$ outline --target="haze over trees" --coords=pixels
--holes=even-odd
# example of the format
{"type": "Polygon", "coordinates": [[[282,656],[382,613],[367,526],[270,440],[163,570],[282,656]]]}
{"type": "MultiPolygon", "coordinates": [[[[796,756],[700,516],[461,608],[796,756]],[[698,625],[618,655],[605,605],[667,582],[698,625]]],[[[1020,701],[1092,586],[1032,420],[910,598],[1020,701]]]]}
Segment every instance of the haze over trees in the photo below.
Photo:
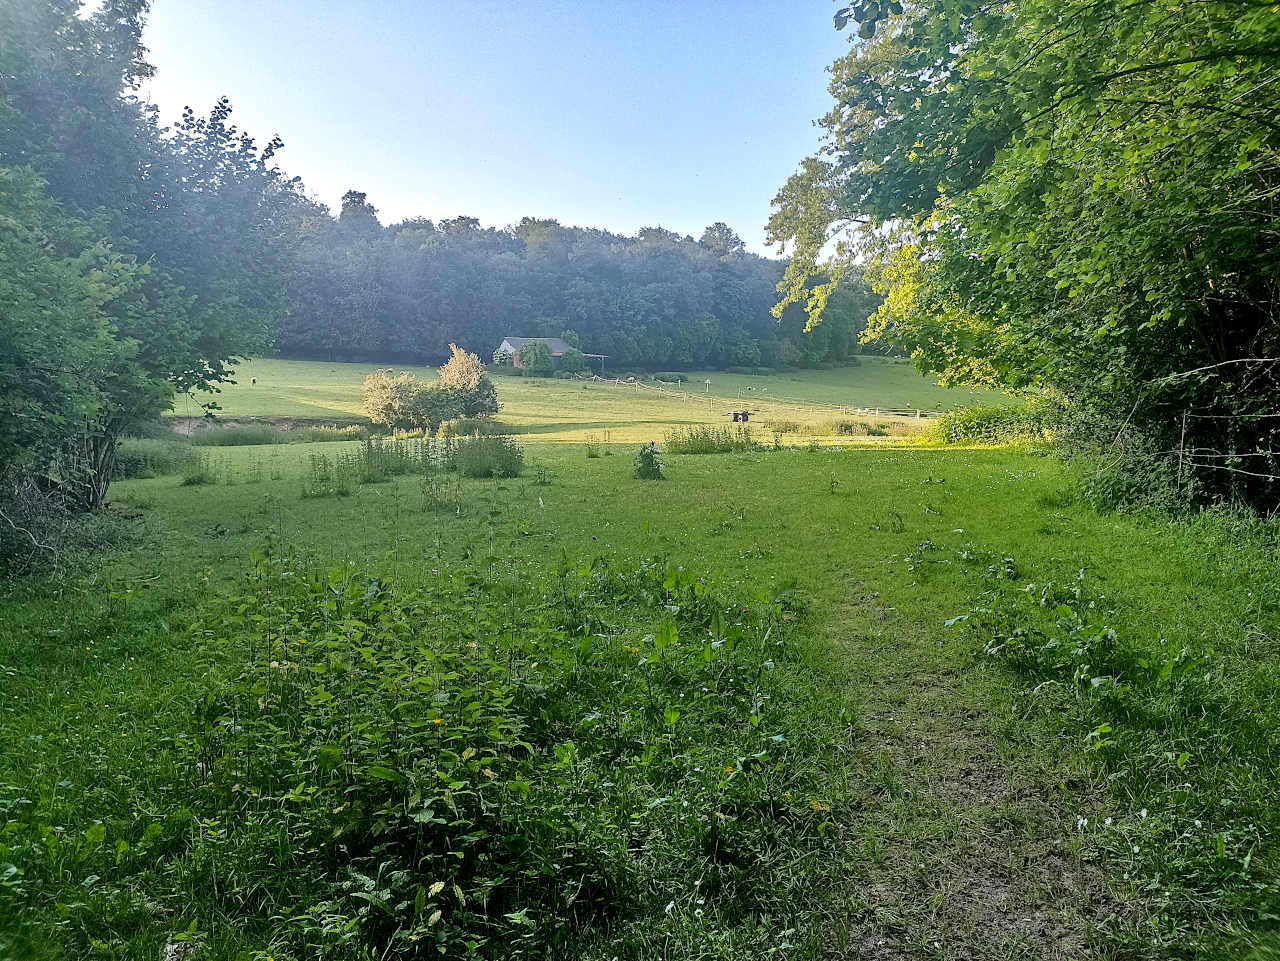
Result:
{"type": "Polygon", "coordinates": [[[289,290],[290,310],[282,319],[276,346],[281,356],[312,359],[435,362],[446,356],[451,342],[487,358],[504,336],[556,336],[572,330],[585,351],[607,354],[610,367],[660,369],[744,367],[794,367],[843,362],[860,351],[858,337],[879,301],[864,284],[850,283],[832,303],[825,325],[806,334],[803,310],[786,310],[779,322],[771,313],[784,268],[780,262],[749,253],[736,233],[722,222],[709,226],[698,241],[658,227],[644,228],[634,237],[527,217],[508,229],[484,228],[475,218],[459,217],[438,222],[417,218],[383,228],[364,192],[348,191],[338,217],[312,216],[304,222],[289,290]]]}
{"type": "Polygon", "coordinates": [[[1232,497],[1269,505],[1280,503],[1280,284],[1280,95],[1280,19],[1275,2],[1099,3],[1083,0],[1031,0],[997,9],[963,0],[945,0],[906,8],[896,3],[861,3],[837,13],[837,27],[856,20],[861,41],[833,67],[834,108],[823,120],[825,144],[778,193],[769,233],[794,251],[782,306],[804,301],[819,323],[832,286],[860,255],[874,262],[877,290],[886,297],[872,335],[913,352],[919,366],[948,380],[1048,390],[1063,401],[1075,435],[1106,442],[1113,478],[1154,477],[1177,498],[1232,497]],[[842,238],[833,258],[825,256],[833,236],[842,238]]]}

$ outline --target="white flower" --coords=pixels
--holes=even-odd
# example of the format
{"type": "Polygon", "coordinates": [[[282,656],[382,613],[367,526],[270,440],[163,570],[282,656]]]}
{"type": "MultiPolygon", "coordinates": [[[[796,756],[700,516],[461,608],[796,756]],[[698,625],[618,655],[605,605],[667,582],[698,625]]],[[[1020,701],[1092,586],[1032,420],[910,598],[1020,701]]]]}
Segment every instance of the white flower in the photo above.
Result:
{"type": "Polygon", "coordinates": [[[1140,812],[1140,817],[1144,819],[1148,816],[1147,808],[1143,808],[1140,812]]]}
{"type": "Polygon", "coordinates": [[[671,901],[666,905],[665,912],[667,915],[671,914],[675,906],[675,902],[671,901]]]}
{"type": "Polygon", "coordinates": [[[1112,823],[1112,818],[1110,817],[1106,817],[1103,822],[1105,826],[1110,826],[1112,823]]]}

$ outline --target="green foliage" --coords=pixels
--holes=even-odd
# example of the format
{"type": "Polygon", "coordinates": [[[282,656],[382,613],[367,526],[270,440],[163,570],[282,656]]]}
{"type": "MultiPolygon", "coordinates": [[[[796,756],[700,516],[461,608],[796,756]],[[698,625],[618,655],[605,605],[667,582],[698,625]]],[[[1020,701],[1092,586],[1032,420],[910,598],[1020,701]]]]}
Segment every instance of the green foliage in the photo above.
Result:
{"type": "Polygon", "coordinates": [[[1158,941],[1173,954],[1185,954],[1195,945],[1209,957],[1236,953],[1204,928],[1208,897],[1229,912],[1251,920],[1280,912],[1280,880],[1259,855],[1267,843],[1258,829],[1280,816],[1274,792],[1268,787],[1273,749],[1256,718],[1258,697],[1269,697],[1257,683],[1231,676],[1217,653],[1163,641],[1144,649],[1108,625],[1098,610],[1100,599],[1086,592],[1083,571],[1073,584],[1030,584],[1017,591],[995,591],[982,605],[951,623],[967,622],[986,656],[1007,668],[1038,694],[1027,703],[1051,719],[1061,738],[1092,757],[1117,795],[1138,800],[1131,810],[1098,819],[1079,818],[1077,829],[1095,852],[1124,863],[1129,877],[1158,879],[1162,895],[1158,941]],[[1225,791],[1231,793],[1231,803],[1218,803],[1225,791]]]}
{"type": "Polygon", "coordinates": [[[686,373],[680,372],[659,371],[652,375],[655,381],[667,383],[687,383],[690,378],[686,373]]]}
{"type": "MultiPolygon", "coordinates": [[[[1280,48],[1280,26],[1270,5],[1200,4],[1193,12],[1166,0],[1134,6],[1067,0],[1033,0],[1009,18],[949,1],[904,10],[866,3],[850,10],[865,26],[887,16],[894,26],[855,48],[834,67],[835,109],[824,120],[830,149],[808,161],[779,194],[770,236],[796,244],[783,303],[805,303],[819,320],[831,283],[854,265],[854,251],[872,252],[874,285],[886,298],[867,334],[910,351],[918,365],[948,381],[1050,387],[1095,421],[1129,425],[1147,439],[1144,449],[1163,452],[1167,468],[1195,478],[1198,497],[1243,499],[1266,508],[1277,504],[1280,434],[1274,400],[1280,385],[1280,326],[1275,323],[1280,252],[1269,204],[1280,184],[1280,108],[1269,92],[1280,48]],[[855,223],[831,263],[822,263],[832,228],[855,223]]],[[[1140,481],[1149,462],[1146,457],[1121,469],[1140,481]]]]}
{"type": "Polygon", "coordinates": [[[749,451],[756,449],[757,445],[753,439],[750,426],[740,424],[736,427],[694,426],[686,427],[667,432],[664,443],[666,451],[671,454],[704,454],[749,451]]]}
{"type": "Polygon", "coordinates": [[[270,424],[245,424],[229,426],[212,426],[194,431],[189,438],[190,443],[196,446],[241,446],[264,445],[284,442],[287,438],[270,424]]]}
{"type": "MultiPolygon", "coordinates": [[[[444,422],[462,416],[464,411],[464,395],[457,389],[426,382],[407,371],[395,376],[381,369],[364,380],[364,412],[374,424],[395,430],[425,430],[433,432],[444,422]]],[[[481,383],[489,383],[485,377],[481,383]]]]}
{"type": "Polygon", "coordinates": [[[113,467],[116,479],[134,479],[158,477],[182,473],[198,455],[186,441],[174,439],[166,440],[150,438],[136,438],[126,437],[122,441],[117,452],[113,467]]]}
{"type": "Polygon", "coordinates": [[[663,465],[661,457],[654,442],[650,442],[639,449],[634,460],[633,474],[637,479],[656,480],[664,479],[663,465]]]}
{"type": "Polygon", "coordinates": [[[949,444],[973,443],[984,444],[1000,444],[1044,440],[1047,435],[1047,412],[1043,406],[976,406],[949,412],[929,425],[928,437],[949,444]]]}
{"type": "Polygon", "coordinates": [[[554,360],[547,342],[543,340],[532,340],[522,345],[518,353],[518,358],[523,375],[529,377],[543,377],[550,376],[554,369],[554,360]]]}
{"type": "Polygon", "coordinates": [[[502,477],[517,477],[523,472],[524,450],[511,436],[475,436],[463,438],[453,447],[449,462],[450,468],[463,476],[477,478],[502,477]]]}
{"type": "Polygon", "coordinates": [[[569,374],[579,373],[588,370],[587,358],[580,349],[570,346],[563,353],[561,359],[561,372],[569,374]]]}

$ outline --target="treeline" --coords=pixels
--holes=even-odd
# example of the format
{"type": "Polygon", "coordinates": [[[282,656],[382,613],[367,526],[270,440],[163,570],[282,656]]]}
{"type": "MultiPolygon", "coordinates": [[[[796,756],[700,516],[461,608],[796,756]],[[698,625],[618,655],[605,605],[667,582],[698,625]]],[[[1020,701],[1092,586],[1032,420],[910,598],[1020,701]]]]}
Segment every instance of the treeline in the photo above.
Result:
{"type": "Polygon", "coordinates": [[[273,162],[279,141],[259,146],[230,122],[230,105],[220,101],[207,117],[189,111],[170,128],[135,93],[151,71],[140,43],[146,0],[109,0],[87,16],[77,0],[13,0],[0,4],[0,488],[0,531],[37,550],[44,547],[36,520],[56,509],[91,508],[103,503],[120,434],[169,408],[175,391],[200,391],[228,379],[235,357],[271,348],[275,323],[287,310],[287,282],[296,237],[311,206],[273,162]]]}
{"type": "Polygon", "coordinates": [[[837,13],[838,27],[856,20],[861,39],[832,69],[833,110],[823,119],[827,142],[779,192],[770,231],[797,253],[788,272],[788,300],[820,305],[824,282],[849,268],[860,281],[868,264],[885,300],[872,331],[947,380],[1026,389],[1047,395],[1061,410],[1059,436],[1096,455],[1089,482],[1102,500],[1118,504],[1155,494],[1174,504],[1227,500],[1280,508],[1280,97],[1280,9],[1274,1],[1180,3],[1173,0],[1021,0],[1006,12],[959,0],[924,4],[858,3],[837,13]],[[841,232],[861,257],[828,259],[832,234],[841,232]]]}
{"type": "Polygon", "coordinates": [[[865,284],[847,284],[829,305],[825,324],[806,334],[804,310],[792,306],[778,320],[771,314],[784,264],[746,252],[743,241],[724,223],[711,224],[698,240],[652,226],[630,238],[602,230],[563,226],[554,220],[526,218],[507,229],[484,228],[470,216],[435,222],[418,218],[384,228],[363,192],[347,193],[339,217],[310,216],[303,225],[289,288],[290,312],[282,320],[276,347],[282,357],[439,363],[453,342],[488,359],[504,336],[558,336],[572,330],[586,352],[606,354],[612,368],[682,369],[738,367],[793,367],[845,362],[859,351],[858,337],[879,301],[865,284]]]}

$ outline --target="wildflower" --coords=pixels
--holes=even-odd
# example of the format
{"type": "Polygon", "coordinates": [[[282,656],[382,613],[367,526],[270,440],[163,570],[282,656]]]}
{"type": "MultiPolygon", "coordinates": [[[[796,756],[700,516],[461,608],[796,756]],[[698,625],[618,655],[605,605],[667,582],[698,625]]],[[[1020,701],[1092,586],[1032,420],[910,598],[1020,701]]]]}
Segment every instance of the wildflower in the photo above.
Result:
{"type": "Polygon", "coordinates": [[[438,718],[434,719],[432,719],[432,723],[437,725],[442,724],[442,719],[438,718]]]}
{"type": "Polygon", "coordinates": [[[671,901],[666,905],[665,912],[666,914],[670,915],[675,907],[675,901],[671,901]]]}

